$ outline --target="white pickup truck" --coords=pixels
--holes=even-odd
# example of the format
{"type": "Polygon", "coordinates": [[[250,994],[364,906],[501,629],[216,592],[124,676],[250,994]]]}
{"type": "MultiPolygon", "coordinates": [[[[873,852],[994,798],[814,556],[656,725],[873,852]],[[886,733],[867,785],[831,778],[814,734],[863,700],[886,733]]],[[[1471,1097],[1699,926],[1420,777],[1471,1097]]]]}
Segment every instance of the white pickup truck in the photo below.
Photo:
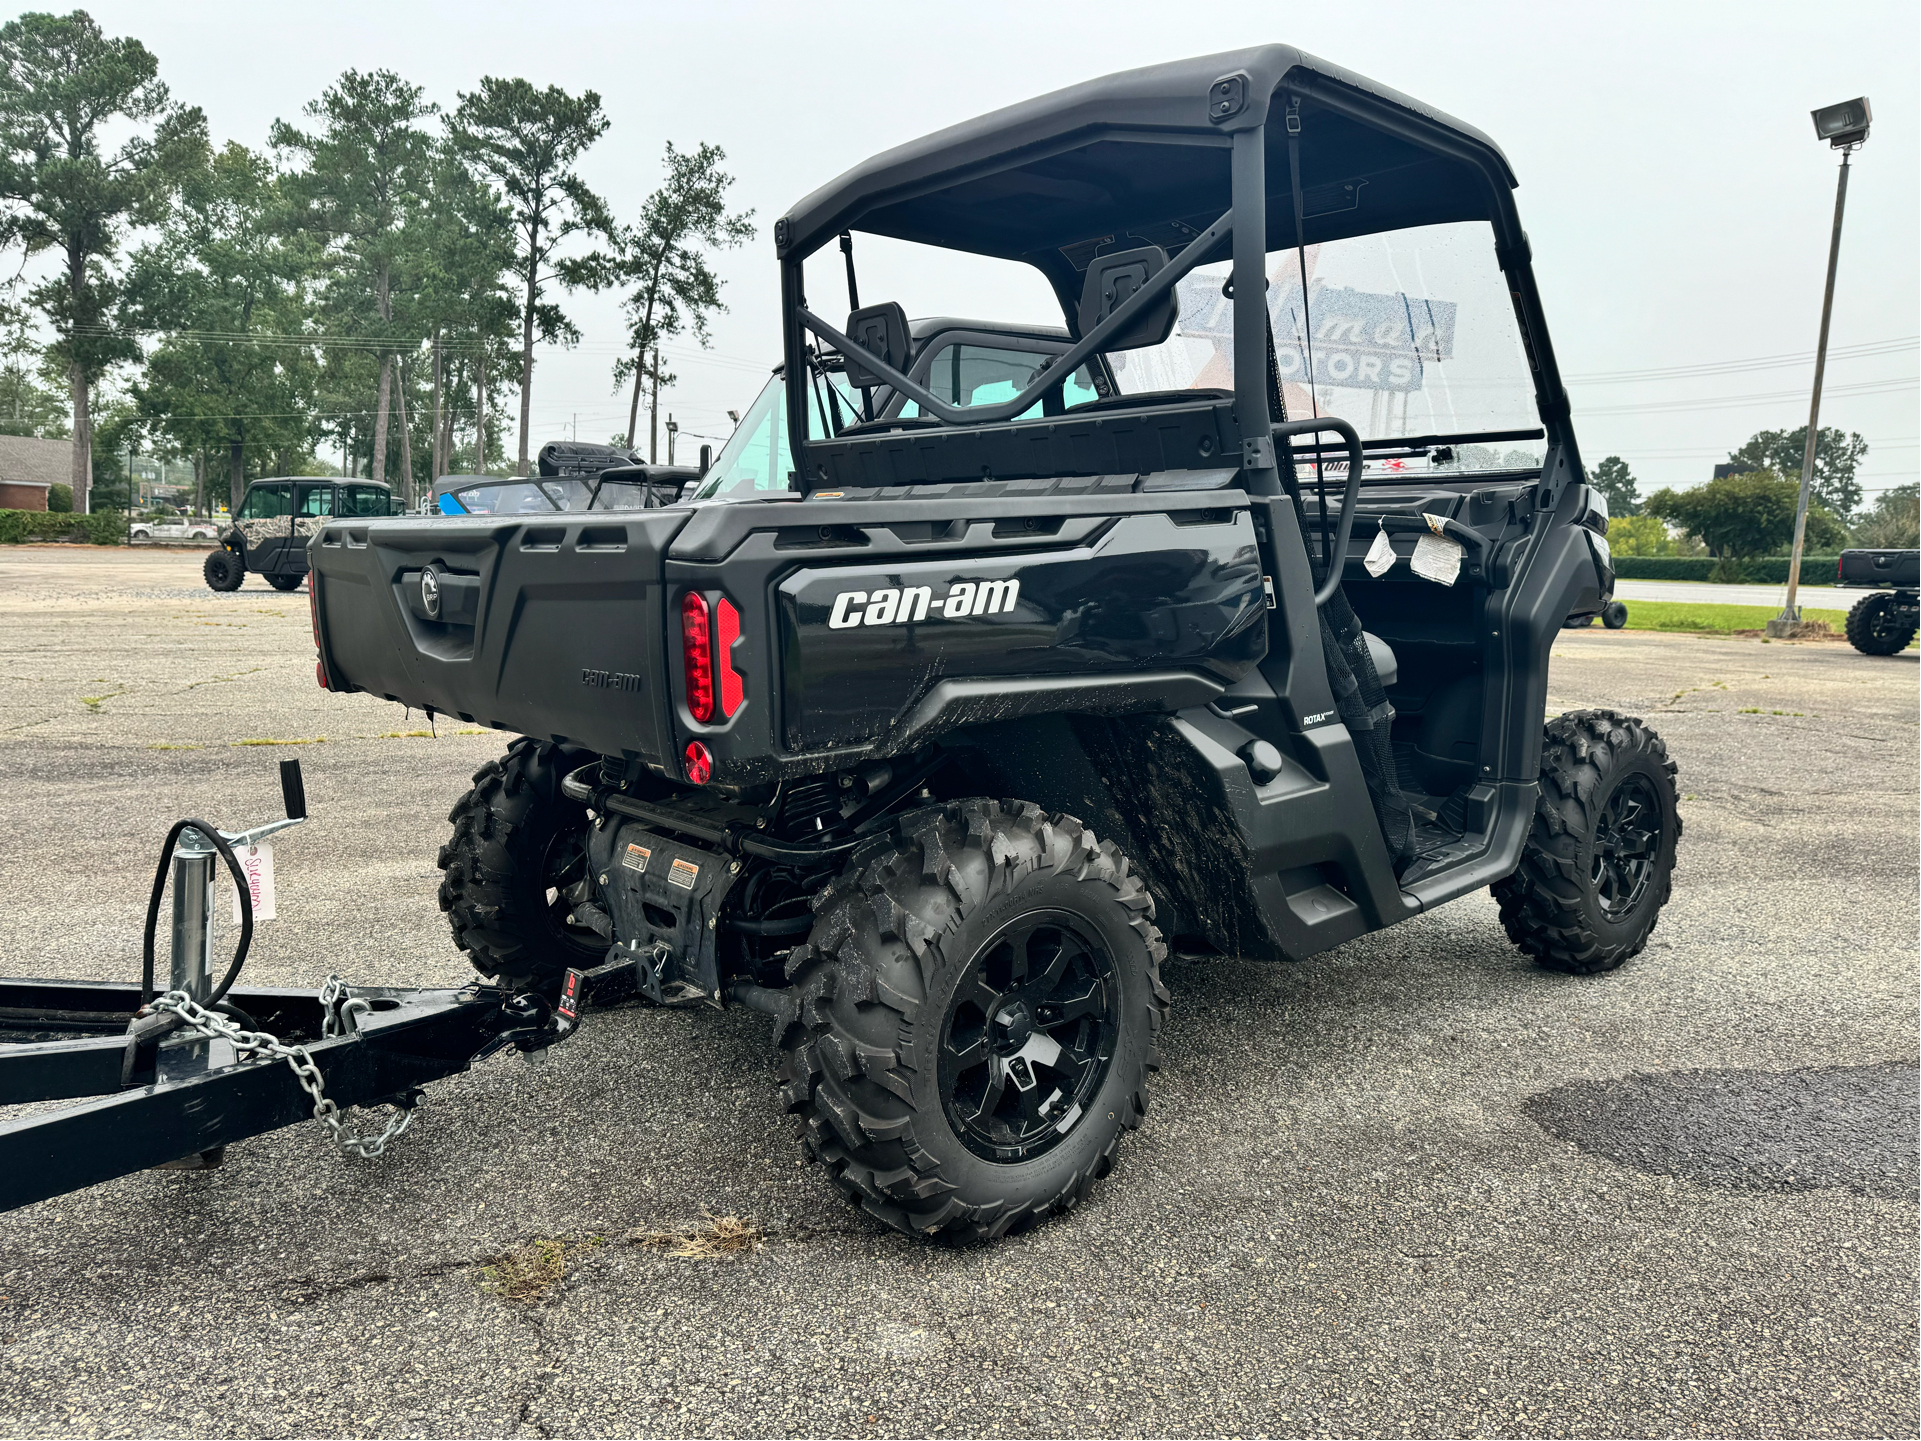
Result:
{"type": "Polygon", "coordinates": [[[218,524],[211,519],[184,519],[176,521],[158,521],[137,520],[130,523],[128,535],[131,540],[214,540],[218,538],[218,524]]]}

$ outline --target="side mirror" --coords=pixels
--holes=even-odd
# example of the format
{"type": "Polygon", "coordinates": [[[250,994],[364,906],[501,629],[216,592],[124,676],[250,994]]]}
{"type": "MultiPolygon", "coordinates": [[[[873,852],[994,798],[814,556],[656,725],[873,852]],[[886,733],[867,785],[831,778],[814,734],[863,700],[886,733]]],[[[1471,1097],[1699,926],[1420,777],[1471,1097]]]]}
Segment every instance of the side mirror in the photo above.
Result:
{"type": "MultiPolygon", "coordinates": [[[[1140,290],[1167,264],[1167,254],[1160,246],[1147,246],[1094,258],[1088,265],[1078,314],[1080,335],[1084,337],[1140,290]]],[[[1135,349],[1161,344],[1171,335],[1178,316],[1178,299],[1172,288],[1121,332],[1104,343],[1104,352],[1135,349]]]]}
{"type": "MultiPolygon", "coordinates": [[[[904,309],[896,302],[887,302],[855,310],[849,317],[846,333],[863,350],[905,374],[909,364],[911,339],[904,309]]],[[[882,377],[868,370],[862,363],[859,351],[846,357],[846,377],[850,385],[862,389],[889,384],[882,377]]]]}

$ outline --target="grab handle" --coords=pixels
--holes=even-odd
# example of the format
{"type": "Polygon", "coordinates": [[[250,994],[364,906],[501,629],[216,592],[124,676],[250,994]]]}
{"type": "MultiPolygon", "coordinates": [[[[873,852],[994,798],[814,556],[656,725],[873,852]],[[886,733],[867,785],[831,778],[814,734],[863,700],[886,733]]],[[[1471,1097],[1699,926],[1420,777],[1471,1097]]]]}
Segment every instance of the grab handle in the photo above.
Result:
{"type": "MultiPolygon", "coordinates": [[[[1333,549],[1326,576],[1314,599],[1317,607],[1325,605],[1340,587],[1349,548],[1356,504],[1364,463],[1361,441],[1355,428],[1347,421],[1332,416],[1279,423],[1272,426],[1272,433],[1277,440],[1297,435],[1335,432],[1346,441],[1349,454],[1349,470],[1333,549]]],[[[1325,525],[1325,514],[1320,521],[1325,525]]]]}

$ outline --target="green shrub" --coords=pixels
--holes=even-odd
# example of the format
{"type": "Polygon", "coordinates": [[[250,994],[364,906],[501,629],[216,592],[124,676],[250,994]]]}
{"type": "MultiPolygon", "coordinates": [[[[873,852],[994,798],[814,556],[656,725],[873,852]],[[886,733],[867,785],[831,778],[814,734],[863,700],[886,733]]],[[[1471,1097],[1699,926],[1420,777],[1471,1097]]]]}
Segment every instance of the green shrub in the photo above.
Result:
{"type": "MultiPolygon", "coordinates": [[[[1721,562],[1711,557],[1647,556],[1617,555],[1613,560],[1617,577],[1623,579],[1681,581],[1707,581],[1721,579],[1714,573],[1721,562]]],[[[1786,584],[1789,556],[1750,558],[1739,563],[1741,579],[1749,584],[1786,584]]],[[[1834,581],[1837,556],[1804,554],[1801,573],[1803,585],[1828,585],[1834,581]]]]}
{"type": "Polygon", "coordinates": [[[1621,515],[1609,519],[1607,537],[1614,556],[1661,557],[1674,555],[1675,546],[1664,522],[1657,517],[1645,515],[1621,515]]]}
{"type": "Polygon", "coordinates": [[[47,500],[47,512],[64,513],[71,513],[73,509],[73,497],[71,485],[61,483],[50,484],[47,500]]]}
{"type": "Polygon", "coordinates": [[[127,518],[120,512],[103,512],[90,515],[47,511],[0,510],[0,543],[19,543],[35,541],[65,541],[88,542],[98,545],[115,545],[124,542],[127,518]]]}

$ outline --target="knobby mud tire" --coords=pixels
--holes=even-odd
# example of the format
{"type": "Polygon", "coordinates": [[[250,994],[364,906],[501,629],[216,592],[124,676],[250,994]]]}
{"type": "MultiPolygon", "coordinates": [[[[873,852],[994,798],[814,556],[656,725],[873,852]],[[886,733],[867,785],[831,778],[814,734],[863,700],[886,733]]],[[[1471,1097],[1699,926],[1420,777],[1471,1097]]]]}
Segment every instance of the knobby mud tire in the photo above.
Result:
{"type": "Polygon", "coordinates": [[[861,853],[816,901],[817,924],[789,957],[790,998],[774,1026],[780,1044],[782,1095],[808,1153],[849,1200],[899,1231],[963,1243],[997,1237],[1074,1206],[1112,1166],[1122,1131],[1138,1127],[1146,1109],[1147,1074],[1160,1066],[1156,1042],[1170,1002],[1158,970],[1167,950],[1155,925],[1153,899],[1114,844],[1098,841],[1077,820],[1024,803],[969,799],[909,813],[861,853]],[[1110,1060],[1076,1127],[1035,1157],[1005,1164],[984,1158],[961,1140],[945,1108],[938,1057],[960,989],[987,943],[1036,910],[1065,914],[1096,933],[1114,963],[1116,1035],[1110,1060]]]}
{"type": "Polygon", "coordinates": [[[222,546],[210,552],[203,562],[203,577],[207,585],[216,592],[230,592],[238,589],[242,583],[246,572],[240,557],[222,546]]]}
{"type": "Polygon", "coordinates": [[[1517,872],[1492,886],[1504,927],[1512,943],[1546,967],[1582,976],[1617,968],[1644,948],[1670,893],[1676,850],[1682,829],[1675,778],[1678,771],[1659,736],[1638,719],[1605,710],[1571,712],[1548,722],[1542,756],[1539,798],[1517,872]],[[1635,777],[1643,779],[1656,802],[1662,827],[1652,858],[1653,870],[1638,901],[1617,917],[1608,917],[1594,877],[1596,827],[1616,791],[1635,777]]]}
{"type": "MultiPolygon", "coordinates": [[[[558,982],[566,968],[599,965],[608,947],[605,939],[565,924],[570,907],[557,888],[580,878],[572,871],[557,873],[568,862],[570,846],[585,846],[586,808],[560,795],[560,780],[592,757],[586,752],[524,737],[514,742],[500,760],[488,762],[473,774],[473,787],[450,810],[453,836],[439,851],[437,865],[444,873],[438,897],[456,941],[479,973],[514,985],[544,987],[558,982]]],[[[584,850],[574,849],[578,867],[586,866],[584,850]]]]}
{"type": "Polygon", "coordinates": [[[1856,650],[1866,655],[1885,656],[1899,654],[1916,638],[1916,628],[1909,626],[1898,626],[1891,614],[1895,607],[1895,597],[1890,592],[1865,596],[1851,608],[1845,622],[1846,638],[1856,650]]]}

